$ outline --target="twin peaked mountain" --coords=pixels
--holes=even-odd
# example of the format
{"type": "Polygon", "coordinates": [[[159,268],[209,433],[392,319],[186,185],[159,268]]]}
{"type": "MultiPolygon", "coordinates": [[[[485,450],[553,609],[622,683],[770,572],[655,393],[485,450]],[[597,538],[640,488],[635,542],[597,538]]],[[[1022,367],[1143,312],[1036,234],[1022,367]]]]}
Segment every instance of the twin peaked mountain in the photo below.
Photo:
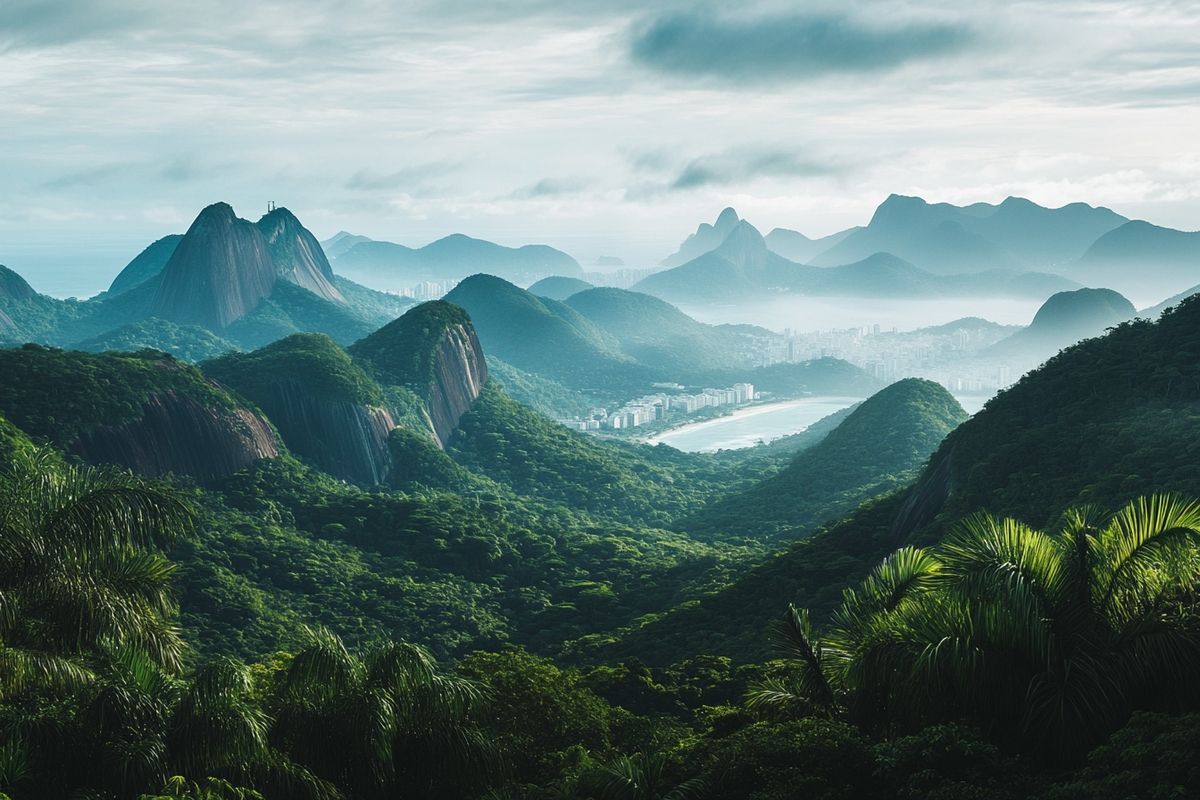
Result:
{"type": "Polygon", "coordinates": [[[254,224],[237,217],[229,204],[219,203],[205,207],[179,242],[158,275],[149,279],[156,282],[151,308],[151,315],[181,324],[196,324],[218,331],[251,313],[283,281],[302,287],[328,302],[346,304],[344,296],[334,285],[334,274],[316,238],[285,208],[274,209],[254,224]]]}

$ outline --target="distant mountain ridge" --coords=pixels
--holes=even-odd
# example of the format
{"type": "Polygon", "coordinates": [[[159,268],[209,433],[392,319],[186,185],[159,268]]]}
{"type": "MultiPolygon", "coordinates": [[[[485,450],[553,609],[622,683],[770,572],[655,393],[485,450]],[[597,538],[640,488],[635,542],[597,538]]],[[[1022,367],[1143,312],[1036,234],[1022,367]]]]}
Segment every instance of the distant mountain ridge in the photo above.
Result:
{"type": "Polygon", "coordinates": [[[572,256],[546,245],[528,245],[512,248],[460,234],[453,234],[418,248],[412,248],[391,242],[370,240],[358,242],[335,258],[338,272],[364,283],[393,291],[423,281],[452,280],[479,273],[493,274],[515,283],[527,284],[551,275],[582,277],[583,269],[572,256]]]}
{"type": "Polygon", "coordinates": [[[793,262],[770,250],[764,238],[749,222],[741,220],[719,246],[683,265],[650,275],[635,285],[634,289],[677,302],[725,302],[777,295],[782,292],[813,296],[871,297],[917,297],[1005,295],[1042,297],[1055,291],[1075,288],[1079,285],[1065,278],[1043,273],[1000,270],[951,275],[935,275],[891,253],[875,252],[859,261],[832,267],[816,267],[793,262]]]}

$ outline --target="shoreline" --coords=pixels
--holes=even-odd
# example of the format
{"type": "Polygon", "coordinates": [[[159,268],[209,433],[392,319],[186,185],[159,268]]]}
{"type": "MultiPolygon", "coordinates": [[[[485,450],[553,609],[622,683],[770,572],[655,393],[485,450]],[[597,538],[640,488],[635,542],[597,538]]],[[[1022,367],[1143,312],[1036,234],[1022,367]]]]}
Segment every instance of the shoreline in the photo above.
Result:
{"type": "MultiPolygon", "coordinates": [[[[861,401],[866,398],[832,395],[826,396],[822,395],[787,400],[773,401],[749,405],[734,410],[730,413],[711,419],[692,422],[683,422],[669,428],[635,439],[639,443],[653,445],[659,444],[662,437],[685,430],[694,431],[721,424],[727,424],[732,421],[805,405],[815,401],[825,402],[847,400],[847,405],[861,401]]],[[[809,426],[793,432],[798,434],[809,426]]]]}

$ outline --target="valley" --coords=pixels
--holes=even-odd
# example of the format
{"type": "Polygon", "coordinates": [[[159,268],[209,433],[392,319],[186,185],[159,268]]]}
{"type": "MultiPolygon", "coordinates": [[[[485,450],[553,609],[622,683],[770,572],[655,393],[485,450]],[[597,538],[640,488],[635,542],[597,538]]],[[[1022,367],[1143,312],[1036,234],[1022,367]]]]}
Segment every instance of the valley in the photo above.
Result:
{"type": "Polygon", "coordinates": [[[1200,797],[1200,86],[1200,14],[1181,2],[863,3],[379,3],[19,0],[0,4],[0,761],[0,800],[1181,800],[1200,797]]]}

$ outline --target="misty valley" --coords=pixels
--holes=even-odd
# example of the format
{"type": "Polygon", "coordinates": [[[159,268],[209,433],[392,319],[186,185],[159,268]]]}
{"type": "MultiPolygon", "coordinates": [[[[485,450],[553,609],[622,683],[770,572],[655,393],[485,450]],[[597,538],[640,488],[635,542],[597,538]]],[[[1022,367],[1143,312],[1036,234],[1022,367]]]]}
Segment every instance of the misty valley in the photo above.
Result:
{"type": "Polygon", "coordinates": [[[1198,2],[877,0],[847,3],[542,2],[10,0],[0,3],[0,727],[0,800],[1181,800],[1200,797],[1200,64],[1198,2]]]}
{"type": "MultiPolygon", "coordinates": [[[[343,233],[322,242],[282,206],[251,223],[222,202],[203,209],[186,231],[151,243],[99,295],[84,301],[40,295],[13,269],[0,271],[0,454],[3,458],[0,620],[0,782],[11,797],[323,797],[769,798],[810,786],[814,797],[1089,797],[1127,780],[1110,748],[1181,736],[1195,718],[1186,680],[1200,665],[1194,594],[1200,575],[1199,299],[1152,252],[1127,254],[1126,272],[1161,276],[1171,297],[1139,312],[1121,293],[1048,272],[999,272],[1000,255],[1088,280],[1080,259],[1032,246],[1019,224],[994,222],[986,259],[938,237],[958,209],[907,200],[902,234],[885,226],[892,199],[833,249],[863,238],[960,276],[948,283],[885,251],[843,267],[792,262],[729,209],[627,289],[628,270],[586,272],[566,253],[453,237],[414,251],[343,233]],[[891,294],[926,310],[885,316],[891,294]]],[[[1024,206],[1061,242],[1094,216],[1116,231],[1128,223],[1093,208],[1024,206]]]]}

